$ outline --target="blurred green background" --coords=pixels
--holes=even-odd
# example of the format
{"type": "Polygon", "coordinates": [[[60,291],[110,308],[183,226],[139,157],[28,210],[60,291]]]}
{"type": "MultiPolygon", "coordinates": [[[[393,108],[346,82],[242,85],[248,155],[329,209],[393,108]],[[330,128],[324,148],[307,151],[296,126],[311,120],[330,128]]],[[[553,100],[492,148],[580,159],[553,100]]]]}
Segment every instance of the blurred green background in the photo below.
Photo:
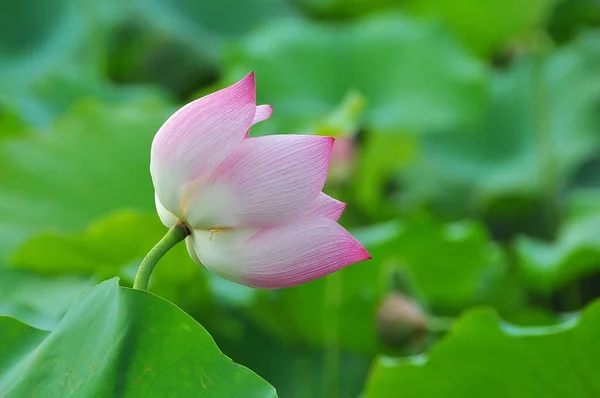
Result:
{"type": "Polygon", "coordinates": [[[0,18],[0,314],[15,316],[38,328],[52,329],[79,293],[98,282],[119,274],[123,286],[130,286],[139,261],[166,231],[157,218],[148,166],[151,139],[164,120],[183,103],[234,82],[252,70],[256,71],[258,101],[274,105],[274,117],[252,129],[251,136],[291,132],[337,136],[326,192],[349,204],[340,222],[365,244],[374,258],[311,283],[279,291],[256,291],[221,280],[190,261],[183,246],[169,253],[155,271],[150,290],[190,312],[212,335],[221,349],[235,361],[251,368],[277,388],[280,397],[600,397],[597,362],[585,361],[600,327],[600,309],[592,304],[579,322],[579,312],[600,294],[600,0],[145,0],[117,1],[31,0],[3,3],[0,18]],[[560,347],[567,347],[580,360],[566,365],[558,359],[560,347]]]}

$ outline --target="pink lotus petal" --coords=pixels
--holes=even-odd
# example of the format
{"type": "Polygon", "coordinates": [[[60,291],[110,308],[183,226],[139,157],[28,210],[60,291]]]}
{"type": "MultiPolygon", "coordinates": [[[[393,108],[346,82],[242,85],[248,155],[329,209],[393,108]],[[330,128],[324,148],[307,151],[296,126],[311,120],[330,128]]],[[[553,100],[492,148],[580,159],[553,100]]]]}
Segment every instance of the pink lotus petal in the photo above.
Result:
{"type": "MultiPolygon", "coordinates": [[[[273,107],[270,105],[259,105],[258,107],[257,105],[255,116],[252,122],[252,126],[269,118],[270,118],[273,112],[273,107]]],[[[249,137],[250,130],[248,130],[245,135],[245,139],[249,137]]]]}
{"type": "Polygon", "coordinates": [[[166,209],[164,207],[160,201],[157,195],[155,193],[155,204],[157,211],[158,214],[161,221],[166,227],[170,228],[175,225],[177,221],[177,217],[170,212],[166,209]]]}
{"type": "Polygon", "coordinates": [[[260,105],[258,106],[257,106],[255,115],[253,121],[252,120],[252,125],[254,125],[270,118],[273,112],[273,106],[269,105],[260,105]]]}
{"type": "Polygon", "coordinates": [[[199,258],[206,267],[225,278],[251,287],[273,289],[293,286],[316,279],[356,262],[369,259],[371,255],[349,233],[333,220],[322,218],[294,222],[257,230],[243,230],[237,229],[214,232],[206,231],[194,231],[194,248],[199,258]]]}
{"type": "Polygon", "coordinates": [[[189,187],[185,193],[182,200],[182,219],[186,220],[193,228],[206,230],[216,227],[232,227],[240,225],[238,214],[240,207],[240,201],[244,199],[236,195],[231,186],[224,181],[220,180],[215,180],[209,177],[195,180],[189,187]]]}
{"type": "Polygon", "coordinates": [[[150,169],[157,195],[165,208],[178,216],[181,197],[189,181],[209,172],[226,158],[232,150],[244,137],[251,125],[256,113],[254,72],[231,86],[196,100],[186,105],[173,114],[158,131],[152,144],[150,169]]]}
{"type": "Polygon", "coordinates": [[[304,219],[311,218],[318,218],[322,217],[337,221],[341,216],[346,207],[346,203],[337,200],[321,192],[314,201],[309,204],[303,211],[299,217],[304,219]]]}
{"type": "Polygon", "coordinates": [[[209,180],[201,184],[189,195],[189,204],[186,209],[185,218],[194,229],[208,229],[214,227],[265,226],[292,219],[303,211],[303,207],[312,202],[319,194],[325,182],[333,140],[331,137],[294,135],[278,135],[246,139],[239,144],[230,155],[215,171],[209,180]]]}

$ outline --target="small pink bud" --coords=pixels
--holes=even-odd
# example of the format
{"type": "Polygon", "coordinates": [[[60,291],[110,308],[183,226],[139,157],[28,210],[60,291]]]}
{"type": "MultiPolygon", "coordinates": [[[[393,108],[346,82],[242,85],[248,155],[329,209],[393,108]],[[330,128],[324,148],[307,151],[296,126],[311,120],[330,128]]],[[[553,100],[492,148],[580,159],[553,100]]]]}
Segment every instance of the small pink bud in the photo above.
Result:
{"type": "Polygon", "coordinates": [[[418,304],[407,296],[398,293],[394,293],[386,297],[380,305],[377,314],[377,327],[380,338],[387,345],[391,347],[403,347],[413,340],[418,340],[422,339],[427,329],[427,319],[418,304]]]}
{"type": "Polygon", "coordinates": [[[351,137],[341,137],[336,140],[333,147],[328,177],[329,181],[327,182],[336,185],[340,185],[348,181],[353,174],[356,158],[356,147],[355,140],[351,137]]]}

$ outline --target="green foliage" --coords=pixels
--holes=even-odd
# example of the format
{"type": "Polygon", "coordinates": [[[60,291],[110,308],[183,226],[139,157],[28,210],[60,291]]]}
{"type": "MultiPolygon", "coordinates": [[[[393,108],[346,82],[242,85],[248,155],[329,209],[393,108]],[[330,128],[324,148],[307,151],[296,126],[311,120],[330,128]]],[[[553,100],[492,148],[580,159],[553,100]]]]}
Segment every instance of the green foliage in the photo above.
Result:
{"type": "MultiPolygon", "coordinates": [[[[131,286],[138,266],[145,255],[166,233],[166,229],[154,214],[148,215],[131,212],[120,212],[101,219],[90,226],[86,231],[72,234],[44,233],[35,236],[22,245],[11,259],[14,267],[44,274],[93,276],[97,280],[107,279],[115,275],[121,276],[125,284],[131,286]]],[[[193,262],[183,244],[179,245],[164,257],[154,272],[150,287],[151,291],[170,300],[190,313],[205,312],[213,304],[205,274],[200,266],[193,262]]]]}
{"type": "Polygon", "coordinates": [[[577,169],[598,150],[600,144],[598,108],[600,101],[600,83],[594,78],[600,71],[600,48],[597,33],[581,36],[576,42],[553,53],[537,54],[521,58],[506,70],[495,73],[493,81],[492,102],[485,119],[478,127],[465,130],[452,130],[444,134],[434,134],[423,137],[422,155],[419,162],[402,178],[410,192],[405,199],[409,203],[418,203],[423,200],[439,202],[456,201],[457,197],[475,209],[485,209],[493,202],[512,197],[534,198],[549,195],[551,199],[564,185],[577,169]],[[452,196],[443,194],[452,191],[452,196]]]}
{"type": "Polygon", "coordinates": [[[79,296],[93,284],[119,275],[122,286],[130,286],[142,258],[167,230],[156,217],[148,164],[151,139],[161,124],[184,101],[217,90],[255,69],[259,103],[274,104],[274,117],[252,128],[251,136],[287,132],[332,135],[339,139],[326,187],[327,193],[349,204],[341,221],[368,249],[374,258],[305,285],[274,291],[259,291],[225,281],[191,261],[182,243],[160,261],[151,280],[150,291],[183,309],[208,329],[226,355],[267,377],[283,396],[329,398],[358,395],[366,383],[365,397],[593,396],[600,389],[593,371],[599,366],[594,342],[600,314],[597,302],[581,314],[581,307],[599,296],[600,232],[600,68],[599,3],[595,0],[470,1],[426,0],[150,0],[87,2],[32,0],[5,4],[0,21],[0,314],[18,319],[0,317],[0,396],[274,396],[276,391],[256,375],[222,355],[204,329],[177,308],[154,295],[117,286],[112,279],[79,296]],[[563,308],[574,311],[569,322],[561,324],[563,308]],[[368,376],[370,359],[383,353],[397,356],[378,358],[368,376]]]}
{"type": "MultiPolygon", "coordinates": [[[[316,347],[334,345],[353,352],[374,353],[381,349],[381,344],[378,338],[375,323],[375,315],[378,305],[389,292],[390,270],[384,258],[377,255],[374,261],[367,261],[353,265],[334,274],[306,284],[275,292],[259,292],[255,295],[252,305],[249,309],[251,316],[259,326],[268,330],[285,340],[297,343],[306,343],[316,347]]],[[[372,254],[380,244],[387,242],[395,236],[396,232],[394,225],[383,225],[376,228],[356,232],[357,236],[372,254]]]]}
{"type": "Polygon", "coordinates": [[[317,347],[334,344],[354,352],[374,353],[380,346],[377,336],[374,321],[376,306],[386,292],[385,280],[378,269],[371,262],[362,262],[337,273],[303,285],[276,292],[259,292],[249,313],[261,328],[265,328],[285,340],[296,343],[306,343],[317,347]]]}
{"type": "Polygon", "coordinates": [[[582,30],[591,27],[598,27],[600,24],[600,3],[594,0],[562,0],[553,11],[548,28],[553,37],[562,42],[570,40],[582,30]]]}
{"type": "Polygon", "coordinates": [[[108,54],[107,65],[109,74],[119,82],[157,84],[170,90],[180,97],[184,97],[193,92],[193,85],[210,83],[218,72],[217,67],[221,64],[223,52],[228,43],[246,35],[256,26],[274,18],[294,18],[296,13],[286,0],[261,0],[249,2],[234,0],[206,0],[202,1],[184,0],[163,1],[157,0],[135,0],[123,13],[122,20],[106,45],[108,54]]]}
{"type": "Polygon", "coordinates": [[[371,254],[399,269],[415,294],[430,306],[436,309],[438,313],[455,312],[470,305],[490,302],[494,295],[494,289],[498,288],[507,271],[507,266],[504,254],[496,244],[490,241],[490,237],[481,225],[470,221],[465,221],[442,225],[426,217],[416,217],[399,224],[395,238],[375,248],[371,254]]]}
{"type": "Polygon", "coordinates": [[[452,397],[474,398],[483,396],[492,398],[515,397],[567,397],[574,398],[595,396],[600,389],[596,371],[600,365],[600,352],[596,343],[597,331],[600,326],[600,303],[596,302],[584,311],[579,319],[570,320],[560,325],[544,328],[522,328],[502,322],[493,311],[482,309],[470,311],[455,325],[451,333],[425,356],[402,359],[381,358],[377,360],[365,393],[365,398],[378,398],[397,397],[400,390],[405,398],[452,397]]]}
{"type": "Polygon", "coordinates": [[[33,394],[40,396],[87,396],[160,397],[192,396],[221,397],[227,396],[276,397],[275,389],[247,368],[233,362],[221,353],[208,333],[198,323],[172,304],[146,292],[119,287],[116,279],[104,282],[84,293],[70,309],[58,326],[51,333],[35,329],[12,318],[0,317],[0,389],[8,398],[33,394]]]}
{"type": "MultiPolygon", "coordinates": [[[[374,259],[353,265],[335,274],[307,284],[275,292],[259,292],[250,310],[253,317],[261,327],[271,330],[285,340],[308,343],[314,346],[327,345],[333,338],[337,345],[354,352],[376,353],[381,347],[375,324],[376,312],[381,301],[390,293],[393,286],[393,271],[399,270],[405,281],[408,290],[418,298],[424,306],[429,307],[439,314],[453,314],[470,305],[495,302],[504,284],[507,268],[506,261],[500,248],[492,242],[480,225],[468,221],[455,223],[451,225],[441,225],[427,218],[418,217],[401,223],[392,223],[353,232],[362,241],[374,259]]],[[[500,307],[507,311],[515,311],[514,305],[521,298],[517,297],[506,300],[500,307]]]]}
{"type": "Polygon", "coordinates": [[[6,108],[4,109],[0,109],[0,143],[5,139],[25,135],[27,130],[25,122],[20,118],[16,112],[6,108]]]}
{"type": "Polygon", "coordinates": [[[525,2],[517,0],[508,0],[499,2],[494,0],[483,0],[479,1],[461,0],[407,0],[406,7],[418,15],[436,17],[443,21],[460,38],[462,42],[470,46],[476,53],[487,56],[501,49],[512,41],[516,40],[521,35],[532,34],[546,23],[553,6],[561,0],[533,0],[525,2]]]}
{"type": "Polygon", "coordinates": [[[276,112],[263,131],[301,131],[330,112],[346,95],[349,90],[358,91],[367,100],[363,124],[381,131],[390,132],[470,124],[476,118],[486,100],[486,73],[481,64],[472,58],[442,29],[431,23],[413,21],[400,14],[366,19],[349,25],[329,26],[305,23],[284,22],[267,26],[245,40],[231,56],[230,76],[239,76],[241,71],[256,70],[259,101],[273,104],[276,112]]]}
{"type": "Polygon", "coordinates": [[[402,2],[398,0],[292,0],[304,8],[310,13],[318,17],[345,18],[354,17],[358,17],[368,13],[390,8],[398,5],[402,2]]]}
{"type": "MultiPolygon", "coordinates": [[[[169,21],[173,30],[177,30],[181,33],[204,33],[205,37],[212,37],[215,41],[206,44],[215,44],[227,37],[238,37],[252,30],[255,26],[268,21],[272,18],[284,18],[294,16],[293,8],[285,0],[261,0],[250,3],[233,0],[218,1],[214,0],[199,2],[191,0],[174,0],[167,2],[155,0],[139,0],[139,12],[145,12],[148,17],[158,20],[169,21]],[[235,12],[230,11],[235,8],[235,12]]],[[[199,38],[195,35],[194,40],[199,38]]]]}
{"type": "Polygon", "coordinates": [[[600,192],[594,190],[590,191],[581,191],[573,195],[571,199],[571,208],[564,224],[560,230],[556,241],[551,243],[537,240],[523,235],[517,240],[515,248],[519,258],[519,264],[523,279],[532,287],[543,291],[550,292],[562,287],[599,269],[600,265],[600,213],[600,192]]]}
{"type": "Polygon", "coordinates": [[[0,314],[14,317],[45,330],[52,329],[60,320],[66,311],[79,294],[92,285],[90,278],[71,275],[55,277],[50,278],[25,271],[4,268],[0,268],[0,314]]]}
{"type": "Polygon", "coordinates": [[[153,210],[153,192],[148,169],[148,152],[154,134],[171,109],[160,101],[148,99],[118,106],[99,105],[95,102],[85,102],[56,122],[50,131],[6,141],[0,148],[0,170],[7,171],[0,174],[0,199],[4,205],[0,207],[0,258],[5,257],[28,237],[37,232],[50,229],[69,230],[83,228],[95,218],[120,208],[153,210]]]}
{"type": "MultiPolygon", "coordinates": [[[[29,123],[37,125],[46,125],[76,102],[83,97],[92,96],[107,101],[123,101],[149,95],[149,90],[136,88],[130,89],[118,88],[105,81],[100,73],[105,58],[104,43],[100,39],[110,27],[105,10],[100,4],[75,2],[63,0],[52,2],[35,0],[28,2],[16,2],[9,4],[0,17],[0,84],[3,88],[0,94],[0,105],[9,107],[19,114],[21,118],[29,123]]],[[[106,6],[115,5],[115,2],[106,2],[106,6]]]]}
{"type": "MultiPolygon", "coordinates": [[[[408,134],[401,134],[393,135],[381,133],[371,133],[365,140],[359,153],[355,175],[353,180],[358,203],[371,214],[386,217],[388,212],[382,211],[389,195],[385,193],[386,184],[399,172],[410,166],[418,155],[418,144],[416,139],[408,134]]],[[[395,207],[391,212],[396,211],[395,207]]]]}

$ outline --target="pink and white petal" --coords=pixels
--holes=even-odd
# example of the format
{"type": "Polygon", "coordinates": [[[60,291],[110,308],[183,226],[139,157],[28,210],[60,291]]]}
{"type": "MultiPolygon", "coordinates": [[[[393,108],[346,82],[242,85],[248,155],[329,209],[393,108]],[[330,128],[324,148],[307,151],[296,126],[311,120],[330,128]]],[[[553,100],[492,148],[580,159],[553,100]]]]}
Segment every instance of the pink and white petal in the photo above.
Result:
{"type": "MultiPolygon", "coordinates": [[[[193,245],[193,250],[197,257],[199,263],[203,264],[208,269],[224,278],[235,282],[242,283],[241,278],[246,247],[247,242],[251,236],[257,233],[259,229],[229,229],[225,230],[193,230],[191,235],[186,238],[186,243],[193,245]]],[[[190,245],[188,248],[191,254],[190,245]]]]}
{"type": "Polygon", "coordinates": [[[353,263],[371,258],[369,254],[347,231],[334,221],[326,218],[319,218],[288,223],[262,229],[257,232],[250,230],[229,230],[213,233],[200,231],[194,238],[194,245],[201,261],[207,268],[227,279],[255,288],[274,289],[293,286],[310,281],[336,271],[353,263]]]}
{"type": "Polygon", "coordinates": [[[202,264],[195,250],[194,243],[194,234],[192,233],[192,234],[187,236],[185,239],[186,248],[189,254],[193,261],[199,264],[202,264]]]}
{"type": "Polygon", "coordinates": [[[162,204],[159,199],[155,193],[155,205],[160,219],[163,224],[167,227],[172,228],[176,223],[178,217],[173,214],[166,209],[162,204]]]}
{"type": "Polygon", "coordinates": [[[221,163],[244,138],[253,121],[256,111],[254,74],[252,72],[240,81],[228,87],[198,99],[186,105],[173,114],[161,127],[154,138],[152,145],[150,170],[157,195],[164,207],[173,213],[177,213],[182,193],[189,181],[210,173],[217,165],[221,163]]]}
{"type": "Polygon", "coordinates": [[[199,229],[209,230],[214,227],[231,227],[239,225],[239,220],[237,216],[240,205],[240,201],[244,199],[236,196],[231,187],[223,181],[209,178],[202,178],[194,181],[182,196],[182,218],[194,229],[199,229]]]}
{"type": "Polygon", "coordinates": [[[314,201],[313,201],[305,208],[303,210],[299,217],[304,219],[311,218],[317,218],[322,217],[337,221],[341,216],[346,207],[346,203],[337,200],[321,192],[314,201]]]}
{"type": "Polygon", "coordinates": [[[292,219],[301,213],[304,207],[318,196],[325,182],[333,140],[331,137],[294,135],[276,135],[246,139],[241,142],[224,162],[216,169],[211,178],[212,182],[190,195],[190,203],[186,219],[195,229],[206,229],[212,226],[221,227],[235,227],[244,226],[251,227],[271,225],[292,219]],[[197,203],[207,203],[203,196],[211,195],[212,184],[223,192],[232,197],[229,201],[230,206],[216,206],[209,219],[200,216],[205,213],[197,203]],[[233,215],[236,223],[231,223],[233,215]]]}
{"type": "MultiPolygon", "coordinates": [[[[273,107],[270,105],[259,105],[258,107],[257,105],[255,116],[252,122],[252,126],[269,118],[270,118],[273,112],[273,107]]],[[[249,129],[246,133],[245,138],[249,137],[250,130],[249,129]]]]}
{"type": "Polygon", "coordinates": [[[261,105],[257,106],[256,111],[254,118],[252,122],[252,125],[254,125],[270,118],[273,112],[273,106],[271,105],[261,105]]]}

